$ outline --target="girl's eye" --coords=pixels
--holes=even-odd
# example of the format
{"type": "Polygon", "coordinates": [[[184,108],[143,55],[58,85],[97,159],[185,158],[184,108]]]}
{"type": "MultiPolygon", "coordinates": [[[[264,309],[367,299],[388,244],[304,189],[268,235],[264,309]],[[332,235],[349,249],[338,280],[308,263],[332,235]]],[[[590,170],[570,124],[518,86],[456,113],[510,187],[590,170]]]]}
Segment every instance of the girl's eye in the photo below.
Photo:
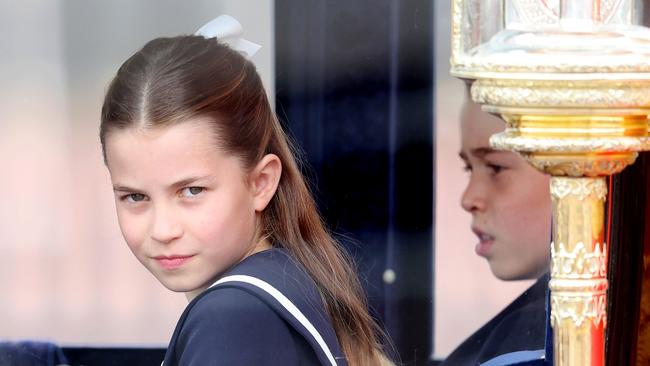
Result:
{"type": "Polygon", "coordinates": [[[466,163],[463,167],[463,171],[467,173],[471,173],[472,172],[472,168],[471,165],[467,164],[466,163]]]}
{"type": "Polygon", "coordinates": [[[204,191],[204,187],[186,187],[181,190],[181,195],[185,197],[194,197],[198,195],[204,191]]]}
{"type": "Polygon", "coordinates": [[[145,200],[145,195],[140,193],[133,193],[124,196],[123,199],[127,201],[127,202],[134,203],[140,202],[145,200]]]}

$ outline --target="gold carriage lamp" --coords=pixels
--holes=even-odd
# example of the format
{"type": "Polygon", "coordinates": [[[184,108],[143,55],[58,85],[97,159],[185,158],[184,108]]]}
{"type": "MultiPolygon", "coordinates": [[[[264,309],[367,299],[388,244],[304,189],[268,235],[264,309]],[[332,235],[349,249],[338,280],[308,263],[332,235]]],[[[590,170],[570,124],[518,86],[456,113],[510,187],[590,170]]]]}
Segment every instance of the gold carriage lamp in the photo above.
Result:
{"type": "Polygon", "coordinates": [[[490,142],[494,148],[517,151],[538,169],[552,175],[551,192],[553,203],[553,241],[551,245],[551,324],[554,329],[554,365],[604,365],[604,338],[607,321],[606,297],[608,247],[604,240],[604,205],[607,194],[606,176],[620,172],[635,160],[639,151],[650,150],[647,119],[650,112],[650,29],[641,25],[644,14],[650,12],[640,0],[453,0],[451,73],[455,76],[473,80],[471,97],[487,111],[501,116],[507,124],[505,132],[492,136],[490,142]]]}

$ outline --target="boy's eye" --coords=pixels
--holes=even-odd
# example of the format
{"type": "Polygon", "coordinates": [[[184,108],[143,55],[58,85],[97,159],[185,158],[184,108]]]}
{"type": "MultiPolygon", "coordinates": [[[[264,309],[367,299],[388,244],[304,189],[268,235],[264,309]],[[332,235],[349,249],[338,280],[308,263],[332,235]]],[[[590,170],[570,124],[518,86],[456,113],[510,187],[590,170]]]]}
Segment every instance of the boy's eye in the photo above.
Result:
{"type": "Polygon", "coordinates": [[[128,202],[133,203],[139,202],[145,200],[145,195],[140,193],[134,193],[126,195],[122,198],[128,202]]]}
{"type": "Polygon", "coordinates": [[[204,187],[186,187],[181,190],[181,195],[185,197],[194,197],[203,192],[204,191],[204,187]]]}
{"type": "Polygon", "coordinates": [[[464,164],[463,169],[463,171],[467,173],[471,173],[472,172],[472,168],[471,165],[467,164],[464,164]]]}
{"type": "Polygon", "coordinates": [[[503,166],[492,164],[487,164],[487,168],[490,170],[491,174],[495,175],[501,172],[504,168],[503,166]]]}

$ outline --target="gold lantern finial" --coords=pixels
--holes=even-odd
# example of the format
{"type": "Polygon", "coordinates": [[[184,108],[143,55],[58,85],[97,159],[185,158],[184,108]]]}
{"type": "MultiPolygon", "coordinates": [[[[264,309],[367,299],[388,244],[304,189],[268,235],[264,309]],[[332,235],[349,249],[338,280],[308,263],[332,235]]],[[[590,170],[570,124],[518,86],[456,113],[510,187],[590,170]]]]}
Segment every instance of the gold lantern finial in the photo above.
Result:
{"type": "Polygon", "coordinates": [[[604,239],[604,205],[607,194],[606,176],[620,172],[636,159],[638,151],[650,150],[648,119],[650,112],[650,29],[639,25],[644,2],[629,0],[453,0],[451,73],[457,77],[473,79],[472,98],[487,111],[501,116],[506,123],[506,131],[491,137],[490,142],[494,148],[517,151],[538,169],[551,175],[554,227],[551,248],[551,322],[554,334],[554,365],[604,365],[604,337],[607,319],[606,307],[608,246],[604,239]]]}

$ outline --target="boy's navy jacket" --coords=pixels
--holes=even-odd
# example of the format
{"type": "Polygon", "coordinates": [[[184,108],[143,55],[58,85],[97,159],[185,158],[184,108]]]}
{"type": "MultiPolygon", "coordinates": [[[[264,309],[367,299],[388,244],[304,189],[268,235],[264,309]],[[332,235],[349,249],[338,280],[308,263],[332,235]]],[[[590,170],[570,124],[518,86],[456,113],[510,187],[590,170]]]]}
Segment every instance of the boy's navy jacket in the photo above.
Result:
{"type": "MultiPolygon", "coordinates": [[[[494,362],[506,355],[523,356],[536,360],[544,355],[546,329],[546,303],[549,277],[547,273],[502,311],[466,340],[448,356],[441,366],[467,366],[501,364],[515,364],[515,362],[506,363],[494,362]]],[[[517,357],[509,357],[513,360],[517,357]]]]}
{"type": "Polygon", "coordinates": [[[178,322],[165,355],[163,366],[234,365],[336,365],[343,366],[347,365],[320,295],[313,281],[296,261],[282,249],[275,248],[251,255],[227,272],[221,279],[190,302],[178,322]]]}

